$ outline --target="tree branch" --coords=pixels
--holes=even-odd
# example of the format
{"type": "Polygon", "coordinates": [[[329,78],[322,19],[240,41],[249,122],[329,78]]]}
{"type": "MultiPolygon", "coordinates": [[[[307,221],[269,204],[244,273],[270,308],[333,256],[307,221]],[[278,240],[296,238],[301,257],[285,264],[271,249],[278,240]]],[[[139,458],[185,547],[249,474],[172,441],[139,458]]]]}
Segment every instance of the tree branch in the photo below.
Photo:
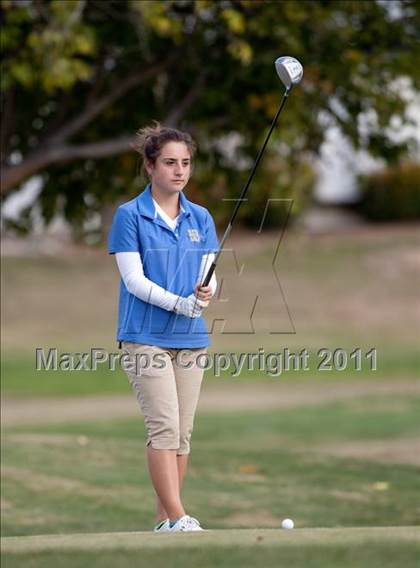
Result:
{"type": "Polygon", "coordinates": [[[131,136],[125,136],[120,138],[75,146],[64,145],[58,146],[51,146],[47,148],[39,149],[29,155],[19,164],[2,168],[1,175],[1,194],[5,196],[21,181],[33,175],[42,169],[58,163],[62,164],[80,159],[100,159],[126,152],[131,150],[131,143],[135,138],[131,136]]]}
{"type": "Polygon", "coordinates": [[[70,121],[62,127],[54,134],[43,142],[48,145],[54,145],[62,143],[69,138],[81,130],[96,118],[102,111],[124,95],[130,90],[143,82],[160,73],[167,66],[168,61],[157,64],[144,71],[136,73],[120,81],[116,81],[114,88],[108,93],[101,98],[91,102],[80,115],[70,121]]]}
{"type": "Polygon", "coordinates": [[[205,77],[206,73],[203,70],[199,75],[196,80],[195,84],[193,86],[181,102],[177,103],[173,110],[168,114],[164,122],[168,126],[176,127],[188,109],[198,97],[200,93],[203,89],[205,82],[205,77]]]}
{"type": "Polygon", "coordinates": [[[47,123],[46,128],[41,132],[42,136],[39,140],[39,144],[40,146],[53,135],[54,131],[58,129],[64,120],[67,115],[69,111],[70,104],[74,97],[73,93],[70,91],[66,91],[61,94],[58,104],[57,102],[58,109],[56,113],[47,123]]]}
{"type": "Polygon", "coordinates": [[[146,71],[134,73],[123,80],[116,83],[115,87],[108,93],[99,99],[91,101],[90,105],[78,116],[62,126],[57,132],[44,139],[37,149],[25,156],[22,162],[16,165],[3,166],[1,174],[1,184],[0,193],[5,196],[17,185],[29,176],[50,165],[82,158],[102,158],[130,150],[131,137],[125,137],[109,141],[73,146],[65,144],[68,138],[81,130],[97,117],[107,107],[123,96],[131,89],[163,71],[179,55],[176,50],[163,62],[150,66],[146,71]]]}

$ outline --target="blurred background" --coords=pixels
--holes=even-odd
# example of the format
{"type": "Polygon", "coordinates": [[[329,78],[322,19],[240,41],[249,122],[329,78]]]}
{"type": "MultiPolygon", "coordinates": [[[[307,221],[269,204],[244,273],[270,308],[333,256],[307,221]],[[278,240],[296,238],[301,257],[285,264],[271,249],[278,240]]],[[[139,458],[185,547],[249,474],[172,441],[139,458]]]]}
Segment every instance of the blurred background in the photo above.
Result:
{"type": "Polygon", "coordinates": [[[187,494],[198,511],[205,501],[202,488],[215,495],[209,526],[273,526],[290,503],[301,526],[417,524],[420,512],[413,506],[419,441],[419,407],[420,271],[420,82],[419,3],[415,1],[349,1],[171,0],[165,1],[1,0],[1,21],[2,375],[4,418],[10,444],[6,454],[5,535],[77,530],[131,530],[149,527],[153,505],[142,456],[138,451],[135,466],[129,459],[129,448],[141,449],[142,425],[123,372],[35,372],[35,347],[57,347],[61,352],[88,351],[94,346],[114,351],[119,279],[114,260],[107,255],[106,240],[116,206],[140,194],[146,182],[137,154],[129,147],[136,130],[155,120],[190,132],[198,145],[193,176],[185,192],[188,198],[210,209],[221,234],[284,92],[273,65],[279,55],[291,55],[303,62],[304,79],[292,93],[256,175],[218,270],[219,294],[207,312],[213,352],[311,351],[311,372],[287,372],[279,379],[251,370],[232,380],[228,371],[218,380],[209,370],[203,390],[202,415],[197,420],[197,450],[187,494]],[[362,371],[351,364],[322,373],[316,370],[320,349],[362,350],[362,371]],[[111,512],[86,486],[97,483],[99,466],[102,483],[115,498],[111,512]],[[73,503],[58,479],[71,478],[86,500],[73,503]],[[319,468],[318,495],[302,463],[307,459],[319,468]],[[377,351],[377,371],[372,371],[366,352],[377,351]],[[245,430],[249,444],[235,446],[245,430]],[[302,456],[309,448],[319,447],[310,459],[302,456]],[[28,469],[39,483],[24,481],[28,469]],[[58,515],[57,499],[66,504],[58,515]],[[53,462],[56,477],[48,479],[53,462]],[[41,496],[40,487],[53,487],[41,496]]]}

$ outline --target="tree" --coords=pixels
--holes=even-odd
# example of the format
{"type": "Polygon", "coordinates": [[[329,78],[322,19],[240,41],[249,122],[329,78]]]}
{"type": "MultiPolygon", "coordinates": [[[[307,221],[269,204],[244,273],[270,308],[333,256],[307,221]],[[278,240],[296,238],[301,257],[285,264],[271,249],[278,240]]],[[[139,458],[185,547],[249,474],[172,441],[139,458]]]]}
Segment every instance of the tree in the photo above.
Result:
{"type": "Polygon", "coordinates": [[[39,199],[47,222],[64,199],[65,215],[79,227],[87,216],[124,196],[136,194],[140,187],[136,174],[137,158],[129,146],[136,129],[154,119],[190,130],[198,140],[200,151],[192,193],[200,193],[200,199],[219,203],[221,186],[229,195],[245,174],[237,169],[238,162],[253,159],[281,96],[281,89],[272,64],[279,54],[292,54],[303,62],[306,74],[282,118],[280,153],[282,168],[293,169],[303,157],[316,154],[322,144],[327,123],[337,123],[356,148],[362,146],[374,154],[396,162],[408,147],[390,143],[386,128],[395,114],[404,118],[406,102],[394,85],[398,76],[410,76],[414,87],[419,88],[419,44],[415,37],[419,26],[419,4],[413,0],[391,3],[371,1],[327,1],[203,0],[131,1],[75,0],[2,0],[2,69],[1,100],[3,115],[1,138],[2,196],[8,195],[34,174],[42,175],[43,189],[39,199]],[[228,159],[223,141],[237,134],[237,149],[228,159]],[[368,133],[362,131],[359,118],[370,111],[372,124],[368,133]]]}

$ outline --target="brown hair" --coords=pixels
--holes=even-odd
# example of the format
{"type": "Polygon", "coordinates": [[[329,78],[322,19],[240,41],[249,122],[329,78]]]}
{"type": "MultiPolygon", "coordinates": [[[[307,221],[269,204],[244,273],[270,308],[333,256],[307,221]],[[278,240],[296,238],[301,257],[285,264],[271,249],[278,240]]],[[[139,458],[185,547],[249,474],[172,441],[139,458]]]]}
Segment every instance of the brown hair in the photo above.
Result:
{"type": "Polygon", "coordinates": [[[192,159],[197,148],[190,134],[170,127],[163,126],[155,120],[153,125],[142,128],[137,131],[135,139],[131,146],[143,157],[143,166],[146,161],[155,164],[156,160],[160,154],[163,147],[166,143],[172,141],[185,143],[189,151],[192,159]]]}

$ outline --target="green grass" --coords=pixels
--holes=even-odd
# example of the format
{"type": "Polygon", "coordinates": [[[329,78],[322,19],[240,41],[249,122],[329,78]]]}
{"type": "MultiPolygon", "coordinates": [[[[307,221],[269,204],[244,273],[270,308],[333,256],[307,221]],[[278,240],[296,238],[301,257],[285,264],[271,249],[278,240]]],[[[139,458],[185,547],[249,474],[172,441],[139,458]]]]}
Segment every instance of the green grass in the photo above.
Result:
{"type": "MultiPolygon", "coordinates": [[[[337,441],[390,439],[420,434],[420,397],[412,396],[395,395],[389,396],[378,396],[339,402],[272,411],[249,412],[245,415],[240,412],[232,412],[220,415],[216,420],[211,413],[198,416],[199,430],[195,435],[199,437],[198,445],[206,444],[215,448],[227,448],[234,444],[236,449],[247,451],[250,445],[263,443],[264,449],[278,446],[286,441],[290,444],[310,444],[325,441],[337,441]]],[[[62,433],[76,436],[88,433],[99,439],[137,440],[144,430],[139,415],[139,419],[102,420],[97,422],[73,422],[65,424],[33,425],[28,430],[32,433],[49,434],[62,433]]],[[[28,432],[27,426],[16,426],[9,432],[22,433],[28,432]]]]}
{"type": "Polygon", "coordinates": [[[416,567],[420,550],[419,531],[412,527],[379,529],[298,530],[288,533],[271,530],[217,531],[196,535],[148,535],[139,533],[123,534],[73,535],[66,537],[41,537],[29,540],[21,539],[17,540],[9,539],[4,543],[5,553],[4,560],[7,567],[23,566],[33,568],[50,566],[79,567],[118,567],[145,566],[183,568],[187,566],[223,567],[242,566],[246,567],[265,566],[299,566],[313,568],[389,568],[397,566],[416,567]]]}
{"type": "MultiPolygon", "coordinates": [[[[420,469],[403,456],[414,453],[420,430],[420,400],[402,390],[392,394],[274,410],[197,415],[191,460],[183,494],[188,512],[200,518],[206,527],[213,530],[195,547],[192,539],[163,540],[159,535],[130,534],[123,544],[115,532],[149,531],[153,524],[154,500],[144,454],[144,431],[141,418],[17,426],[4,428],[2,448],[2,535],[9,536],[65,534],[77,544],[30,549],[24,539],[16,541],[17,551],[6,538],[3,565],[33,567],[176,566],[231,567],[238,566],[301,566],[305,568],[417,567],[420,553],[418,539],[404,537],[419,534],[420,528],[403,528],[419,524],[420,469]],[[298,530],[287,532],[275,530],[285,516],[294,518],[298,530]],[[382,445],[389,449],[385,458],[370,457],[365,449],[382,445]],[[102,540],[90,533],[109,533],[102,540]],[[339,450],[353,448],[346,458],[339,450]]],[[[244,245],[237,255],[246,265],[242,279],[232,279],[232,263],[221,264],[217,274],[230,301],[213,303],[206,319],[227,319],[227,331],[246,324],[253,298],[259,293],[263,301],[255,316],[255,334],[220,333],[220,323],[211,338],[214,352],[258,352],[259,346],[268,351],[331,348],[378,350],[378,371],[317,372],[313,358],[310,373],[289,372],[272,379],[256,371],[217,380],[208,371],[206,379],[215,388],[220,381],[229,381],[240,390],[244,380],[265,384],[293,380],[305,384],[332,378],[348,382],[414,380],[420,373],[418,346],[419,322],[413,306],[418,296],[418,270],[412,256],[420,244],[417,230],[406,228],[321,237],[287,234],[275,265],[297,333],[271,336],[266,330],[271,317],[287,332],[291,325],[271,273],[272,249],[254,253],[244,245]]],[[[96,346],[117,352],[114,336],[117,310],[118,277],[114,262],[103,250],[74,256],[3,259],[2,354],[2,392],[6,397],[39,398],[75,396],[122,393],[132,396],[125,374],[101,367],[95,372],[37,372],[34,368],[34,348],[56,346],[60,352],[87,351],[96,346]]]]}
{"type": "Polygon", "coordinates": [[[84,371],[44,370],[37,371],[35,363],[35,353],[32,357],[24,356],[5,357],[2,362],[2,394],[23,397],[46,396],[64,396],[85,395],[99,393],[107,394],[128,393],[129,389],[127,378],[122,370],[111,371],[105,367],[99,365],[97,370],[88,372],[84,371]]]}
{"type": "MultiPolygon", "coordinates": [[[[253,251],[249,239],[234,246],[240,264],[245,263],[244,277],[232,278],[232,257],[223,259],[218,270],[219,282],[223,282],[222,299],[213,301],[206,316],[210,326],[214,319],[226,319],[226,330],[249,329],[249,318],[256,295],[260,298],[253,321],[255,334],[220,333],[220,324],[216,324],[212,342],[214,351],[257,351],[259,346],[278,351],[284,347],[330,348],[359,346],[365,349],[376,346],[386,366],[393,366],[393,374],[414,370],[413,355],[416,351],[419,326],[413,305],[417,300],[418,271],[412,258],[419,245],[418,231],[414,228],[389,231],[379,230],[368,233],[318,237],[289,232],[282,243],[275,265],[296,334],[270,335],[270,317],[281,331],[293,331],[278,285],[273,277],[271,265],[277,237],[273,232],[272,244],[257,252],[253,251]]],[[[114,337],[117,317],[118,275],[114,260],[103,250],[58,257],[20,258],[6,258],[2,260],[2,290],[4,297],[2,315],[4,353],[11,361],[17,357],[32,357],[35,347],[57,346],[61,351],[89,351],[92,346],[116,349],[114,337]]]]}
{"type": "MultiPolygon", "coordinates": [[[[101,393],[106,394],[120,394],[129,392],[128,382],[125,374],[117,365],[115,371],[109,370],[106,364],[99,364],[96,371],[36,370],[35,353],[31,356],[25,354],[9,353],[1,360],[1,394],[17,397],[52,396],[71,396],[101,393]]],[[[420,364],[420,354],[418,350],[410,349],[399,350],[383,349],[378,351],[378,366],[377,371],[370,370],[369,363],[364,359],[361,372],[354,369],[353,363],[349,360],[348,369],[343,371],[320,371],[318,367],[320,360],[315,351],[311,351],[308,364],[310,371],[291,370],[282,372],[279,376],[272,376],[259,370],[249,371],[244,368],[239,377],[232,377],[234,367],[222,373],[220,377],[215,377],[212,369],[206,372],[206,380],[216,381],[226,380],[238,383],[243,380],[254,380],[270,382],[305,380],[314,381],[327,379],[346,380],[371,380],[403,378],[419,376],[420,364]]],[[[349,345],[346,351],[350,354],[354,349],[355,345],[349,345]]],[[[284,346],[280,346],[278,353],[283,353],[284,346]]],[[[292,351],[298,353],[298,347],[292,351]]],[[[274,365],[271,370],[276,371],[274,365]]]]}
{"type": "MultiPolygon", "coordinates": [[[[419,399],[395,396],[287,410],[225,414],[215,417],[211,414],[197,417],[192,456],[184,496],[190,512],[200,517],[208,528],[255,527],[276,527],[285,516],[293,517],[298,527],[377,526],[417,524],[419,517],[417,498],[420,488],[419,468],[405,463],[381,463],[354,458],[341,458],[318,451],[323,445],[334,443],[339,447],[347,442],[411,439],[419,433],[419,399]]],[[[4,470],[3,497],[6,504],[3,525],[4,535],[23,535],[53,533],[148,530],[153,522],[154,500],[145,464],[143,427],[140,419],[7,428],[2,445],[4,470]]]]}

